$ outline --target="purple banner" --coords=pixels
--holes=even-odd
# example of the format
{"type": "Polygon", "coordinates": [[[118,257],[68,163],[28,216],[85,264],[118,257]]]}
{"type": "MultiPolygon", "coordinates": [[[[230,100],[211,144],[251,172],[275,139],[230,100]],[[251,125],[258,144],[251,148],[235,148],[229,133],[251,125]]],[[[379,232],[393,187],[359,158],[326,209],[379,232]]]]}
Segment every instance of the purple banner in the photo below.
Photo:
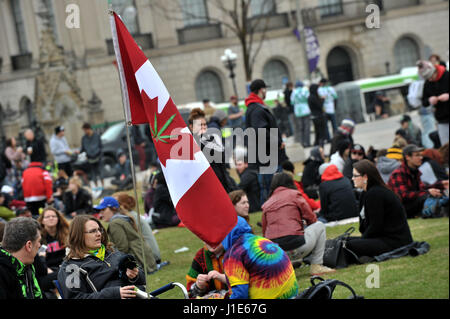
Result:
{"type": "Polygon", "coordinates": [[[318,40],[312,28],[310,27],[305,27],[304,29],[304,33],[306,45],[306,49],[307,57],[309,65],[309,72],[311,73],[316,70],[319,61],[320,55],[320,50],[318,40]]]}

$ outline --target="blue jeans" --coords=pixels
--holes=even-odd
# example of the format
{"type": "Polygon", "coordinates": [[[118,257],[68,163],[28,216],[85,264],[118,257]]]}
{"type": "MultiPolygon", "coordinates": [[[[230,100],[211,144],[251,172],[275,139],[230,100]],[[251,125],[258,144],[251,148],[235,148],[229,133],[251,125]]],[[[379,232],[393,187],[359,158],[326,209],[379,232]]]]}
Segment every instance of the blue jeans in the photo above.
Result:
{"type": "MultiPolygon", "coordinates": [[[[274,174],[262,174],[258,173],[258,180],[260,187],[260,201],[261,207],[267,199],[270,192],[270,187],[272,179],[272,178],[274,174]]],[[[277,169],[277,173],[282,171],[282,169],[281,165],[278,165],[277,169]]]]}
{"type": "Polygon", "coordinates": [[[330,141],[332,137],[333,136],[330,136],[328,125],[328,121],[330,121],[332,125],[333,135],[337,129],[336,116],[334,113],[327,113],[325,114],[326,122],[326,140],[330,141]]]}
{"type": "Polygon", "coordinates": [[[422,127],[422,143],[425,148],[433,148],[434,144],[429,137],[430,133],[436,130],[435,118],[434,117],[433,113],[428,113],[430,114],[420,114],[420,119],[422,127]]]}

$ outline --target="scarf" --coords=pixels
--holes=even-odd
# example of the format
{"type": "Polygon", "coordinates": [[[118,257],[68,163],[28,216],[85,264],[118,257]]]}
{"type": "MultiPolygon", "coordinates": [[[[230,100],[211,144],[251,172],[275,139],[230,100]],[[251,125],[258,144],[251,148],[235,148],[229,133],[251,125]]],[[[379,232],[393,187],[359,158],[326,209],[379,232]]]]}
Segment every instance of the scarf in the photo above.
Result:
{"type": "Polygon", "coordinates": [[[430,80],[432,82],[436,82],[440,80],[446,70],[446,68],[444,66],[440,65],[435,65],[436,70],[437,74],[436,79],[432,81],[430,80]]]}
{"type": "Polygon", "coordinates": [[[24,298],[29,299],[42,299],[43,297],[41,290],[35,275],[35,269],[33,265],[26,265],[16,258],[11,255],[10,253],[3,249],[0,249],[0,251],[11,259],[11,264],[16,267],[17,278],[24,298]]]}
{"type": "Polygon", "coordinates": [[[89,250],[88,253],[93,256],[98,258],[102,261],[104,261],[105,255],[106,250],[104,245],[102,244],[100,248],[93,250],[89,250]]]}
{"type": "Polygon", "coordinates": [[[256,94],[252,92],[245,100],[245,104],[247,107],[251,104],[253,103],[257,103],[263,105],[265,105],[263,100],[256,94]]]}

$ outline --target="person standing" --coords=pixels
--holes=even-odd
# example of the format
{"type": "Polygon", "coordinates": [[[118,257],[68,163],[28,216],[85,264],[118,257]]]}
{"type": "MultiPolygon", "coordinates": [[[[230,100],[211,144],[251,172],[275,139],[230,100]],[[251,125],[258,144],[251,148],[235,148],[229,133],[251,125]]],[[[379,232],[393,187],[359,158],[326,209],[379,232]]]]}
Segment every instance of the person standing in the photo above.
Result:
{"type": "Polygon", "coordinates": [[[63,126],[57,126],[54,131],[54,136],[53,134],[50,140],[50,149],[55,161],[57,164],[59,170],[64,170],[69,177],[73,175],[73,170],[71,164],[72,159],[71,156],[75,153],[71,150],[65,137],[65,130],[63,126]]]}
{"type": "Polygon", "coordinates": [[[441,65],[434,65],[428,61],[418,61],[417,65],[420,76],[425,79],[424,89],[423,87],[422,105],[431,105],[434,110],[434,115],[437,122],[439,138],[442,146],[449,141],[449,114],[450,110],[449,93],[449,72],[441,65]]]}
{"type": "Polygon", "coordinates": [[[288,136],[296,135],[295,134],[294,113],[294,107],[291,98],[294,87],[293,83],[292,82],[288,82],[287,81],[285,90],[283,91],[284,99],[285,104],[288,110],[287,112],[288,114],[287,124],[289,133],[288,136]]]}
{"type": "Polygon", "coordinates": [[[27,206],[30,210],[33,216],[36,217],[39,215],[39,208],[45,207],[46,203],[50,204],[53,200],[53,191],[52,187],[53,183],[52,179],[49,174],[42,166],[43,164],[40,162],[31,162],[27,169],[23,172],[22,179],[22,185],[24,200],[27,206]]]}
{"type": "Polygon", "coordinates": [[[40,226],[36,220],[25,217],[18,217],[7,223],[4,232],[2,243],[0,250],[0,299],[43,299],[43,294],[36,277],[36,272],[33,263],[40,247],[41,234],[39,230],[40,226]]]}
{"type": "Polygon", "coordinates": [[[255,79],[250,85],[251,94],[244,100],[247,107],[245,118],[246,124],[246,128],[254,128],[256,139],[256,145],[248,145],[247,149],[256,155],[256,163],[249,163],[249,167],[253,169],[259,170],[258,177],[261,192],[260,203],[264,202],[270,189],[270,185],[273,174],[277,171],[281,171],[281,163],[288,159],[285,150],[285,144],[282,140],[281,133],[277,125],[276,119],[264,103],[266,97],[267,87],[266,83],[261,79],[255,79]],[[265,144],[265,153],[261,157],[259,146],[265,144]],[[265,143],[261,139],[261,128],[265,133],[265,143]],[[274,154],[270,154],[271,146],[271,142],[275,144],[271,147],[276,150],[274,154]],[[264,157],[268,157],[268,164],[263,163],[264,157]],[[275,163],[271,162],[275,159],[275,163]],[[272,163],[276,165],[271,166],[272,163]]]}
{"type": "Polygon", "coordinates": [[[312,84],[310,87],[310,94],[308,98],[308,105],[311,111],[311,117],[313,121],[315,134],[315,139],[314,146],[319,146],[323,147],[326,140],[326,120],[324,110],[324,99],[318,95],[318,90],[319,86],[316,84],[312,84]]]}
{"type": "Polygon", "coordinates": [[[47,160],[47,155],[45,147],[44,142],[40,140],[35,138],[35,135],[32,129],[26,129],[24,133],[24,136],[26,140],[26,154],[30,156],[30,162],[40,162],[43,164],[45,164],[47,160]]]}
{"type": "Polygon", "coordinates": [[[104,182],[102,177],[100,164],[102,156],[102,142],[99,134],[94,131],[89,123],[84,123],[82,127],[85,134],[82,138],[81,143],[81,148],[80,152],[85,152],[87,157],[89,168],[89,173],[90,178],[94,183],[96,187],[98,186],[97,181],[99,179],[101,183],[102,187],[104,187],[104,182]]]}
{"type": "Polygon", "coordinates": [[[296,87],[291,96],[291,101],[293,105],[294,109],[295,121],[295,141],[303,145],[303,147],[311,147],[310,138],[310,125],[311,111],[308,104],[309,92],[308,88],[301,82],[297,80],[295,87],[296,87]]]}
{"type": "Polygon", "coordinates": [[[228,125],[232,128],[240,128],[244,129],[244,111],[240,109],[239,105],[238,104],[238,98],[235,96],[231,96],[230,99],[230,105],[228,108],[228,125]]]}
{"type": "Polygon", "coordinates": [[[333,136],[337,129],[337,125],[335,113],[336,99],[337,101],[338,96],[334,88],[330,86],[328,80],[324,78],[322,78],[319,83],[319,87],[318,92],[321,97],[324,97],[324,106],[326,121],[325,125],[326,129],[326,140],[329,141],[331,140],[331,136],[329,132],[328,125],[328,121],[330,121],[332,125],[333,136]]]}

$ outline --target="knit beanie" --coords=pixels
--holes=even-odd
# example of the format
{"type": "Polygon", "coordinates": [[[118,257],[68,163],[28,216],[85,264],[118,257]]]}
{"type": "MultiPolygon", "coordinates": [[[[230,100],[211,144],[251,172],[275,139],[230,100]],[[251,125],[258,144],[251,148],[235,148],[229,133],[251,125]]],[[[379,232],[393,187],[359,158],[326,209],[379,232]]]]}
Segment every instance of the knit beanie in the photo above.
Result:
{"type": "Polygon", "coordinates": [[[389,158],[398,160],[402,160],[403,159],[403,155],[402,150],[401,148],[392,147],[387,150],[387,154],[386,157],[389,158]]]}
{"type": "Polygon", "coordinates": [[[418,72],[421,77],[425,80],[426,80],[430,79],[436,70],[436,68],[430,61],[422,60],[421,60],[416,63],[416,64],[418,67],[418,72]]]}

